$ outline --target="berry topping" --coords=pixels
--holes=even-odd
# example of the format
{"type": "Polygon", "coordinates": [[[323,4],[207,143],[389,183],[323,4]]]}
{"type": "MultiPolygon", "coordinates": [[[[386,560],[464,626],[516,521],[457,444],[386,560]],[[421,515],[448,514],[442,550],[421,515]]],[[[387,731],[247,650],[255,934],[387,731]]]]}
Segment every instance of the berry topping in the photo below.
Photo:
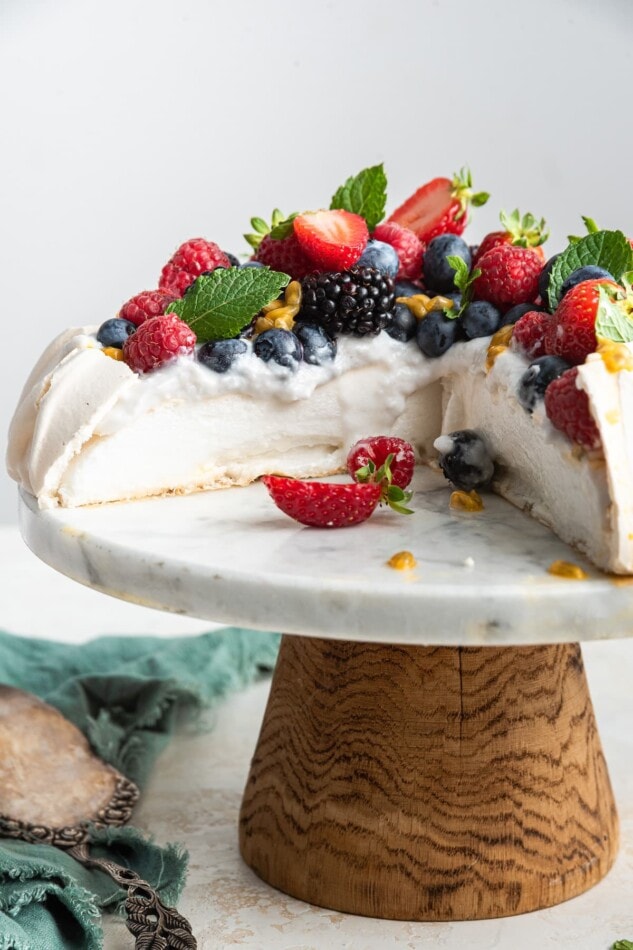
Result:
{"type": "Polygon", "coordinates": [[[512,307],[503,315],[501,325],[509,325],[514,324],[524,315],[529,312],[539,311],[544,312],[544,308],[532,303],[521,303],[512,307]]]}
{"type": "Polygon", "coordinates": [[[495,306],[487,301],[478,300],[470,303],[466,306],[460,319],[462,334],[469,340],[494,334],[500,326],[501,320],[501,314],[495,306]]]}
{"type": "Polygon", "coordinates": [[[455,268],[448,260],[450,256],[461,258],[469,270],[471,265],[471,254],[469,246],[459,236],[452,234],[443,234],[430,241],[425,253],[423,263],[423,270],[425,285],[437,292],[450,292],[456,290],[455,278],[456,274],[455,268]]]}
{"type": "Polygon", "coordinates": [[[370,239],[367,244],[357,263],[357,266],[367,266],[375,268],[384,274],[395,279],[399,269],[399,260],[398,255],[394,248],[389,244],[379,240],[374,239],[370,239]]]}
{"type": "Polygon", "coordinates": [[[446,478],[457,488],[465,492],[486,487],[490,482],[494,473],[494,464],[483,438],[476,431],[467,429],[440,436],[435,440],[434,445],[439,454],[438,462],[446,478]]]}
{"type": "Polygon", "coordinates": [[[341,527],[357,525],[367,520],[377,507],[382,495],[382,486],[378,483],[348,483],[338,484],[303,481],[269,474],[262,479],[277,507],[292,518],[305,525],[315,527],[341,527]]]}
{"type": "Polygon", "coordinates": [[[335,358],[337,347],[336,341],[329,337],[322,327],[306,324],[296,324],[295,333],[303,348],[303,358],[305,362],[314,365],[321,365],[335,358]]]}
{"type": "Polygon", "coordinates": [[[276,240],[270,234],[263,237],[256,252],[254,260],[251,264],[256,263],[267,266],[290,275],[293,279],[300,279],[314,270],[314,264],[308,257],[300,245],[296,235],[292,231],[285,237],[276,240]]]}
{"type": "Polygon", "coordinates": [[[572,288],[585,281],[605,279],[614,282],[614,277],[610,272],[601,267],[593,265],[587,265],[577,269],[570,274],[564,281],[561,288],[560,299],[562,299],[572,288]]]}
{"type": "Polygon", "coordinates": [[[134,372],[145,373],[158,368],[174,360],[179,356],[193,353],[196,340],[196,335],[187,324],[174,314],[167,314],[147,319],[124,343],[123,352],[125,361],[134,372]]]}
{"type": "Polygon", "coordinates": [[[517,304],[534,301],[538,294],[538,282],[543,266],[541,258],[533,249],[519,247],[509,244],[502,244],[490,250],[478,259],[478,268],[482,271],[473,284],[476,298],[487,300],[504,311],[517,304]]]}
{"type": "Polygon", "coordinates": [[[241,266],[242,269],[255,268],[263,268],[267,266],[263,263],[259,261],[255,260],[251,260],[244,262],[241,266]]]}
{"type": "Polygon", "coordinates": [[[410,229],[426,244],[438,235],[446,233],[462,234],[468,222],[468,209],[471,204],[476,207],[484,205],[490,195],[486,193],[473,193],[471,172],[467,169],[463,170],[452,179],[437,177],[420,188],[389,217],[389,223],[394,222],[410,229]]]}
{"type": "Polygon", "coordinates": [[[456,319],[448,317],[440,310],[430,312],[418,322],[416,337],[419,348],[425,356],[432,358],[440,356],[448,350],[456,340],[458,328],[458,323],[456,319]]]}
{"type": "Polygon", "coordinates": [[[200,347],[197,354],[197,358],[204,366],[218,373],[226,373],[237,358],[248,351],[248,345],[244,339],[228,339],[206,342],[200,347]]]}
{"type": "Polygon", "coordinates": [[[529,310],[520,317],[514,325],[513,341],[531,360],[545,355],[545,337],[551,318],[550,314],[536,310],[529,310]]]}
{"type": "Polygon", "coordinates": [[[548,354],[561,357],[573,365],[582,363],[590,353],[596,349],[597,342],[595,330],[595,326],[600,300],[600,286],[619,288],[611,279],[585,281],[571,288],[562,300],[550,321],[545,338],[545,349],[548,354]]]}
{"type": "Polygon", "coordinates": [[[293,332],[283,329],[270,329],[262,333],[256,338],[253,346],[255,354],[266,363],[272,361],[295,372],[298,368],[303,354],[302,346],[298,338],[293,332]]]}
{"type": "Polygon", "coordinates": [[[417,330],[418,322],[413,312],[404,304],[400,302],[396,302],[391,322],[386,328],[386,332],[393,338],[401,342],[406,342],[412,339],[415,335],[417,330]]]}
{"type": "Polygon", "coordinates": [[[395,291],[396,297],[407,297],[421,294],[422,292],[421,287],[412,281],[397,279],[395,283],[395,291]]]}
{"type": "Polygon", "coordinates": [[[589,450],[599,449],[601,441],[599,431],[591,414],[587,394],[577,387],[578,367],[573,367],[549,384],[545,392],[545,406],[547,414],[553,425],[574,442],[589,450]]]}
{"type": "Polygon", "coordinates": [[[121,349],[128,337],[136,331],[137,327],[133,322],[115,317],[104,322],[99,328],[97,335],[97,340],[105,348],[111,347],[121,349]]]}
{"type": "Polygon", "coordinates": [[[229,252],[224,251],[224,253],[228,260],[231,267],[240,267],[240,262],[239,258],[235,255],[229,252]]]}
{"type": "Polygon", "coordinates": [[[532,413],[537,403],[542,399],[549,384],[570,368],[568,363],[558,357],[552,356],[542,356],[533,361],[520,379],[517,392],[518,400],[526,411],[532,413]]]}
{"type": "Polygon", "coordinates": [[[360,336],[378,333],[390,323],[395,302],[394,281],[374,268],[356,266],[347,271],[312,275],[302,280],[302,302],[297,321],[321,326],[332,338],[342,333],[360,336]]]}
{"type": "Polygon", "coordinates": [[[549,310],[549,301],[548,290],[551,273],[554,266],[561,255],[560,253],[554,255],[548,259],[539,277],[538,286],[538,293],[544,306],[549,310]]]}
{"type": "Polygon", "coordinates": [[[144,322],[147,318],[160,315],[164,313],[168,305],[180,296],[161,290],[153,290],[151,291],[144,291],[134,296],[122,306],[118,315],[121,318],[131,322],[137,326],[144,322]]]}
{"type": "Polygon", "coordinates": [[[229,268],[231,264],[226,254],[214,243],[201,238],[194,238],[182,244],[176,251],[162,270],[159,285],[160,289],[181,297],[193,281],[202,274],[212,272],[218,267],[229,268]]]}
{"type": "Polygon", "coordinates": [[[297,215],[293,223],[294,232],[301,247],[317,269],[328,271],[345,270],[357,262],[366,246],[369,235],[365,220],[359,215],[342,210],[324,210],[297,215]]]}
{"type": "Polygon", "coordinates": [[[394,222],[384,222],[377,226],[373,233],[373,238],[391,245],[397,253],[399,261],[399,268],[396,276],[399,280],[408,279],[415,280],[420,278],[425,247],[424,245],[413,231],[394,222]]]}
{"type": "Polygon", "coordinates": [[[347,468],[352,478],[358,481],[381,480],[380,471],[382,467],[388,465],[391,472],[391,484],[402,489],[408,486],[413,476],[415,464],[415,458],[412,446],[404,440],[396,437],[384,436],[364,438],[357,442],[350,450],[347,457],[347,468]]]}
{"type": "Polygon", "coordinates": [[[504,229],[486,234],[473,257],[474,265],[488,251],[502,244],[510,244],[521,247],[530,247],[536,249],[543,262],[545,258],[541,246],[547,238],[549,233],[546,229],[545,219],[538,221],[531,213],[521,216],[519,210],[515,209],[510,215],[501,211],[500,220],[504,229]]]}

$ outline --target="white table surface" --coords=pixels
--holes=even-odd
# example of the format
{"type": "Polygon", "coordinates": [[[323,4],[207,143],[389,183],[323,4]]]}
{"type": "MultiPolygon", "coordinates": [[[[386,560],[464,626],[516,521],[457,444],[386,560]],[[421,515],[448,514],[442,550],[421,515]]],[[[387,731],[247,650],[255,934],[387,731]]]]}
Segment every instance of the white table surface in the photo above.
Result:
{"type": "MultiPolygon", "coordinates": [[[[192,922],[201,950],[232,948],[251,950],[421,950],[428,948],[492,950],[608,950],[615,939],[633,936],[633,641],[591,642],[583,646],[590,686],[621,817],[622,847],[614,868],[598,886],[575,899],[545,911],[502,920],[426,924],[371,920],[312,907],[278,893],[263,883],[240,861],[237,844],[237,821],[242,789],[265,705],[268,685],[262,682],[227,700],[218,712],[215,731],[206,735],[176,739],[162,756],[135,816],[136,823],[163,841],[179,841],[190,851],[189,883],[179,906],[192,922]]],[[[15,633],[79,642],[102,633],[194,634],[210,628],[212,624],[158,612],[105,597],[56,573],[32,556],[13,527],[0,527],[0,627],[15,633]]],[[[107,918],[105,950],[131,950],[130,939],[122,921],[107,918]]]]}

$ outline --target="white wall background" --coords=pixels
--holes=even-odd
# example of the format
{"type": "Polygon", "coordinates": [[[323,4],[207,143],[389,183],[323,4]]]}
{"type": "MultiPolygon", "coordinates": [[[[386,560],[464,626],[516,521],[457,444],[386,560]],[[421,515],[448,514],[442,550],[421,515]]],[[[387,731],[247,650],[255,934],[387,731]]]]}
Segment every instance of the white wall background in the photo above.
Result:
{"type": "MultiPolygon", "coordinates": [[[[135,292],[155,285],[162,265],[179,242],[201,234],[236,252],[247,250],[240,237],[253,214],[267,215],[276,204],[288,211],[324,205],[338,184],[364,166],[385,160],[393,207],[428,178],[471,164],[478,185],[494,195],[471,229],[472,240],[494,225],[499,208],[519,206],[547,216],[552,226],[552,249],[580,227],[580,213],[633,232],[633,2],[629,0],[329,0],[106,0],[3,0],[0,9],[0,258],[2,345],[0,352],[0,440],[6,442],[6,428],[22,382],[46,341],[67,325],[102,322],[135,292]]],[[[4,473],[0,477],[0,522],[15,518],[15,488],[4,473]]]]}

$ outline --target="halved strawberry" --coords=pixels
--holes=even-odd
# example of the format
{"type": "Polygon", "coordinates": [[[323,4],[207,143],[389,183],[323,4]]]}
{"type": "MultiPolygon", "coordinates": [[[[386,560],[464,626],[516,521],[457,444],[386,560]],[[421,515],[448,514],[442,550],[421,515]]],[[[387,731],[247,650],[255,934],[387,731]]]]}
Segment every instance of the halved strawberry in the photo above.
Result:
{"type": "Polygon", "coordinates": [[[426,244],[433,238],[444,233],[462,234],[468,222],[468,209],[470,205],[478,207],[486,203],[490,195],[484,192],[474,193],[472,189],[472,177],[470,171],[464,168],[451,179],[440,177],[432,180],[417,190],[413,195],[391,214],[388,221],[394,222],[410,229],[426,244]]]}
{"type": "Polygon", "coordinates": [[[382,488],[381,483],[344,483],[340,484],[306,481],[281,476],[267,475],[262,479],[275,503],[283,512],[302,524],[313,527],[340,527],[356,525],[368,519],[381,500],[382,488]]]}
{"type": "Polygon", "coordinates": [[[316,269],[327,271],[340,271],[348,269],[359,259],[367,243],[369,235],[365,220],[360,216],[346,211],[337,209],[305,213],[296,216],[293,222],[294,232],[302,249],[314,264],[316,269]]]}

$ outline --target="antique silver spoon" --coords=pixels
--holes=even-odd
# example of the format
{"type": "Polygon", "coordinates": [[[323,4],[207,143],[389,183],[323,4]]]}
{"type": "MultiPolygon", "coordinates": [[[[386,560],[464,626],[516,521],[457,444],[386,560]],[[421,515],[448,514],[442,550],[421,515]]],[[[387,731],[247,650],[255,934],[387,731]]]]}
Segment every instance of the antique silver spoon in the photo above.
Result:
{"type": "Polygon", "coordinates": [[[133,871],[106,859],[91,856],[89,848],[89,827],[120,826],[128,822],[139,795],[139,788],[115,769],[95,756],[83,734],[55,709],[27,692],[0,685],[0,837],[21,839],[31,843],[49,844],[67,850],[72,857],[86,866],[99,868],[128,890],[125,906],[127,928],[135,938],[137,948],[148,946],[148,939],[155,950],[195,950],[197,943],[188,921],[173,908],[165,906],[152,886],[133,871]]]}

